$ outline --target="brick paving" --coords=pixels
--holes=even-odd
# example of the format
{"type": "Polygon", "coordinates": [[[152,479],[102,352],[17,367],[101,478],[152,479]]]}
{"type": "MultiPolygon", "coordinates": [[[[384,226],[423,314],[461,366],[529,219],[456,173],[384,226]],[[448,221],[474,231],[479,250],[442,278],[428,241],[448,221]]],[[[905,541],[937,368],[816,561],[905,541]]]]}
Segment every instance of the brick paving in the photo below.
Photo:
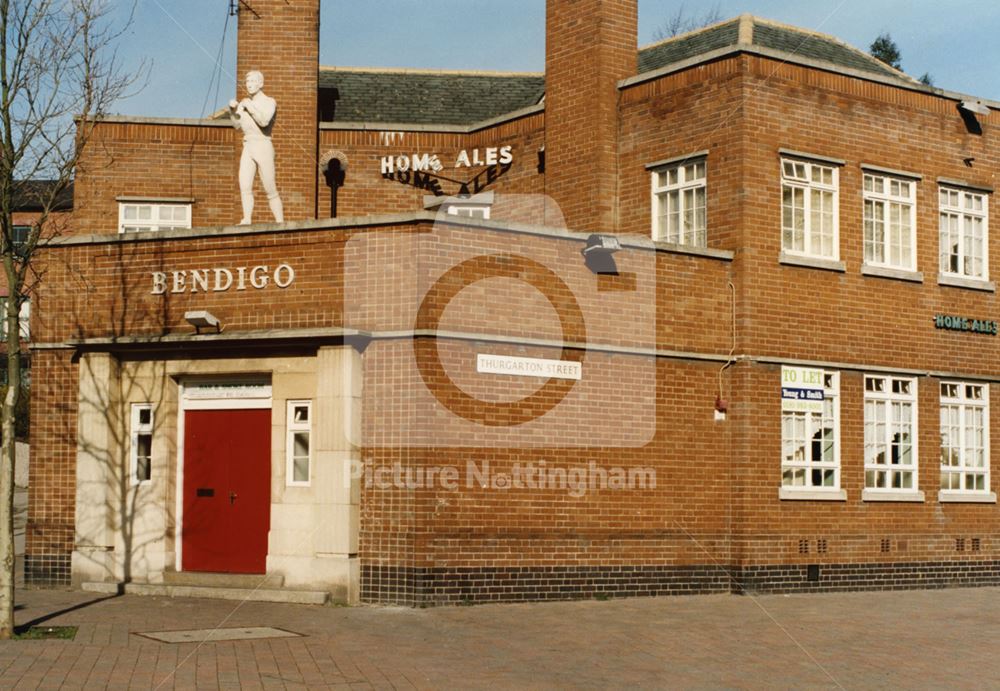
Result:
{"type": "Polygon", "coordinates": [[[44,624],[79,626],[74,641],[13,641],[0,643],[0,688],[360,688],[365,689],[670,687],[674,688],[871,687],[979,687],[1000,680],[1000,658],[995,653],[1000,634],[1000,588],[751,597],[724,595],[421,609],[317,606],[133,597],[101,597],[73,591],[29,590],[19,592],[18,624],[45,618],[44,624]],[[270,626],[302,634],[298,638],[168,644],[137,636],[138,632],[215,627],[270,626]]]}

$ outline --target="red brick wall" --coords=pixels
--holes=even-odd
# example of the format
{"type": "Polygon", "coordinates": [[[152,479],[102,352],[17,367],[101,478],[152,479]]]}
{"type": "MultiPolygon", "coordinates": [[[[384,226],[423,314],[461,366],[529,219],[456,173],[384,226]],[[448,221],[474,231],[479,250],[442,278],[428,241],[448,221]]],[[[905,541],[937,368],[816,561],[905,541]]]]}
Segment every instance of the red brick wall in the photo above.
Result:
{"type": "MultiPolygon", "coordinates": [[[[753,124],[746,151],[747,174],[744,179],[745,223],[740,255],[746,288],[741,301],[744,314],[755,326],[748,334],[747,349],[785,356],[982,373],[991,371],[1000,343],[994,338],[938,331],[931,321],[934,314],[997,315],[997,294],[938,285],[938,176],[992,186],[1000,160],[1000,141],[990,134],[988,116],[983,137],[966,132],[953,101],[755,58],[747,60],[746,121],[753,124]],[[846,164],[840,167],[840,257],[848,269],[844,274],[777,265],[780,248],[780,208],[779,147],[844,159],[846,164]],[[923,272],[923,284],[860,275],[863,252],[862,203],[862,163],[909,171],[923,176],[916,189],[917,270],[923,272]],[[962,162],[968,156],[976,157],[971,168],[962,162]]],[[[1000,232],[989,235],[989,254],[1000,258],[1000,232]]],[[[995,193],[989,196],[992,218],[1000,208],[995,193]]]]}
{"type": "MultiPolygon", "coordinates": [[[[995,293],[938,285],[938,176],[992,187],[1000,157],[999,143],[989,130],[996,115],[986,116],[983,136],[968,133],[953,101],[755,57],[744,57],[745,173],[732,193],[740,195],[745,217],[734,267],[738,278],[742,349],[759,356],[853,364],[862,371],[841,371],[841,471],[848,502],[782,502],[776,498],[780,480],[779,366],[742,366],[734,402],[734,416],[744,431],[736,456],[742,478],[734,539],[742,564],[869,563],[976,561],[997,559],[999,522],[994,504],[942,504],[938,502],[940,430],[937,376],[918,377],[919,484],[926,496],[924,503],[863,503],[863,372],[891,368],[995,377],[1000,345],[996,337],[935,329],[932,316],[941,313],[995,319],[999,307],[995,293]],[[840,259],[846,264],[846,273],[779,265],[781,213],[779,147],[841,159],[839,198],[840,259]],[[862,163],[918,173],[916,212],[917,270],[923,273],[922,284],[863,275],[862,163]],[[828,551],[817,555],[816,539],[827,538],[828,551]],[[965,552],[956,551],[956,538],[965,538],[965,552]],[[980,538],[980,551],[971,552],[972,537],[980,538]],[[807,553],[800,552],[800,540],[808,540],[807,553]],[[883,551],[882,539],[889,539],[889,551],[883,551]],[[971,168],[962,160],[974,156],[971,168]]],[[[998,437],[997,381],[991,389],[991,440],[998,437]]],[[[1000,254],[1000,236],[994,227],[988,246],[993,262],[1000,254]]],[[[990,215],[997,218],[996,194],[990,196],[990,215]]],[[[1000,448],[993,441],[991,457],[995,468],[1000,448]]],[[[709,159],[709,186],[714,170],[709,159]]]]}
{"type": "MultiPolygon", "coordinates": [[[[590,340],[633,349],[642,345],[708,351],[728,335],[729,322],[706,317],[727,310],[729,262],[644,251],[625,251],[618,264],[637,278],[598,278],[585,269],[578,242],[465,228],[424,223],[347,231],[315,230],[179,240],[68,245],[51,250],[39,306],[38,341],[49,343],[78,338],[191,333],[182,316],[186,309],[210,309],[231,333],[262,328],[304,328],[346,325],[385,330],[430,326],[415,316],[415,300],[434,277],[472,254],[512,253],[533,258],[556,270],[564,283],[541,283],[536,291],[520,280],[491,283],[485,293],[474,283],[442,314],[441,329],[559,339],[543,293],[557,295],[568,286],[586,313],[590,340]],[[150,296],[150,271],[281,263],[295,266],[296,282],[286,289],[150,296]],[[395,236],[426,242],[410,260],[416,262],[415,280],[408,283],[391,272],[406,270],[406,245],[371,256],[366,271],[357,271],[362,234],[378,244],[395,236]],[[600,290],[631,282],[646,287],[648,302],[623,300],[626,309],[602,308],[602,302],[620,297],[600,290]],[[646,334],[615,325],[656,313],[651,304],[658,294],[670,308],[646,334]],[[690,281],[715,288],[694,296],[686,293],[690,281]]],[[[597,352],[587,356],[588,389],[543,428],[522,430],[515,439],[504,427],[479,427],[477,446],[469,448],[461,420],[431,406],[415,405],[422,395],[432,402],[416,369],[404,367],[409,353],[426,360],[432,340],[376,342],[365,351],[366,460],[370,465],[400,462],[412,467],[489,460],[495,473],[506,471],[513,462],[541,461],[568,469],[594,461],[599,467],[650,467],[657,473],[656,486],[641,491],[597,490],[567,500],[565,490],[504,492],[469,489],[451,495],[433,487],[413,493],[367,488],[363,496],[361,550],[365,566],[454,570],[482,562],[491,551],[490,564],[525,570],[552,563],[603,569],[629,564],[665,567],[711,562],[705,551],[725,553],[731,485],[727,479],[730,434],[712,422],[712,406],[720,363],[695,364],[597,352]],[[590,421],[599,421],[603,440],[587,449],[578,445],[590,421]],[[625,408],[623,391],[645,391],[649,395],[642,408],[625,408]],[[390,432],[403,428],[434,447],[419,448],[390,432]],[[618,438],[632,426],[638,438],[618,438]],[[692,469],[691,454],[702,460],[692,469]]],[[[506,400],[530,394],[534,381],[475,374],[475,352],[559,357],[558,349],[441,343],[442,360],[459,386],[484,400],[506,400]]],[[[39,415],[65,433],[50,439],[50,427],[32,428],[40,443],[35,472],[61,488],[60,506],[72,506],[73,483],[60,459],[74,457],[75,408],[43,394],[34,401],[39,415]]],[[[40,376],[63,393],[76,391],[74,368],[60,371],[50,351],[40,351],[40,376]]],[[[30,551],[41,559],[46,541],[72,525],[47,523],[38,515],[39,536],[30,551]]]]}
{"type": "MultiPolygon", "coordinates": [[[[474,373],[476,353],[559,357],[552,346],[429,338],[377,340],[365,350],[364,459],[369,472],[397,462],[409,468],[487,461],[500,473],[516,462],[649,466],[657,471],[656,489],[568,496],[564,491],[364,488],[360,549],[366,598],[385,601],[430,602],[591,594],[609,583],[628,593],[668,591],[670,577],[704,590],[730,587],[724,569],[779,590],[804,584],[807,563],[839,571],[844,580],[815,587],[861,587],[867,582],[884,587],[962,580],[973,567],[986,569],[979,582],[997,582],[997,506],[938,503],[938,375],[941,371],[996,377],[999,337],[939,331],[931,323],[936,312],[996,319],[996,293],[937,285],[937,177],[993,186],[1000,153],[991,132],[998,115],[986,116],[983,136],[967,133],[953,101],[748,55],[725,59],[621,91],[620,119],[607,128],[608,86],[627,73],[617,48],[632,17],[626,4],[550,2],[550,92],[547,97],[545,189],[561,204],[573,229],[650,232],[649,162],[708,149],[709,247],[733,250],[733,261],[658,251],[649,266],[656,282],[651,301],[604,305],[599,289],[623,289],[638,251],[619,253],[624,276],[597,278],[582,266],[578,242],[421,223],[343,230],[319,229],[160,241],[74,245],[52,249],[37,307],[36,342],[84,337],[191,333],[182,316],[186,309],[210,309],[233,332],[256,329],[350,326],[374,330],[405,330],[432,325],[416,313],[420,295],[440,274],[472,254],[522,254],[559,268],[564,284],[542,283],[543,294],[568,290],[595,314],[587,338],[616,347],[640,348],[643,334],[620,327],[623,317],[644,315],[654,327],[645,345],[663,350],[648,379],[639,379],[635,354],[588,354],[588,385],[601,385],[549,429],[485,425],[471,436],[459,418],[442,413],[429,392],[446,379],[411,367],[439,354],[450,379],[473,397],[497,402],[528,394],[529,382],[474,373]],[[770,361],[809,360],[840,371],[840,460],[847,502],[781,501],[780,365],[770,361]],[[919,373],[919,504],[863,502],[863,372],[897,367],[919,373]],[[841,272],[780,265],[780,147],[841,159],[839,200],[841,272]],[[917,172],[918,283],[862,275],[861,163],[917,172]],[[150,296],[150,272],[281,263],[294,265],[297,281],[288,289],[150,296]],[[650,382],[651,433],[638,444],[616,437],[645,420],[627,417],[624,395],[650,382]],[[730,280],[736,289],[737,354],[747,356],[721,375],[722,392],[731,402],[728,422],[712,421],[723,359],[732,345],[730,280]],[[567,8],[625,12],[602,26],[568,19],[567,8]],[[591,448],[577,443],[598,424],[608,426],[611,441],[591,448]],[[628,566],[650,582],[619,581],[628,566]],[[901,564],[925,571],[893,581],[901,564]],[[570,66],[587,76],[575,88],[570,66]],[[366,239],[373,254],[356,254],[366,239]]],[[[380,155],[431,152],[453,157],[460,148],[514,143],[519,154],[494,191],[536,193],[543,185],[532,155],[544,136],[535,115],[470,135],[409,133],[399,142],[372,132],[323,131],[320,148],[342,150],[350,160],[339,213],[345,216],[420,208],[424,192],[380,178],[380,155]]],[[[45,381],[32,405],[38,458],[32,469],[34,500],[28,564],[55,564],[71,541],[76,374],[62,350],[36,353],[36,375],[45,381]]],[[[116,187],[138,173],[137,150],[159,137],[159,149],[182,151],[183,136],[199,137],[197,152],[230,151],[218,180],[178,179],[195,169],[181,154],[168,156],[162,188],[200,190],[219,203],[218,216],[234,211],[237,197],[232,172],[238,147],[230,130],[106,125],[102,160],[95,152],[84,180],[83,227],[106,228],[116,187]],[[120,167],[102,178],[105,159],[120,167]]],[[[443,328],[519,338],[558,338],[546,300],[526,289],[522,283],[475,282],[453,305],[431,304],[443,328]]],[[[991,462],[998,463],[1000,376],[991,389],[991,462]]],[[[471,405],[453,389],[442,398],[470,415],[471,405]]],[[[996,277],[1000,233],[989,236],[996,277]]]]}
{"type": "Polygon", "coordinates": [[[35,351],[32,358],[31,419],[30,437],[32,460],[29,469],[30,500],[28,506],[25,569],[27,579],[32,582],[66,584],[70,576],[70,555],[74,542],[76,479],[76,451],[78,367],[71,359],[72,350],[35,351]]]}
{"type": "MultiPolygon", "coordinates": [[[[437,195],[450,196],[458,194],[461,188],[457,182],[471,182],[478,174],[484,183],[487,166],[455,167],[459,152],[465,149],[471,158],[473,149],[479,149],[481,159],[487,147],[512,146],[513,162],[493,182],[486,185],[482,192],[496,192],[493,218],[540,223],[540,216],[512,209],[510,200],[503,200],[511,194],[541,194],[544,176],[538,172],[538,152],[543,140],[543,114],[519,118],[469,134],[449,133],[331,130],[320,131],[321,152],[340,152],[346,155],[348,162],[344,184],[338,191],[338,217],[346,217],[419,210],[424,208],[424,197],[437,195]],[[384,178],[381,171],[381,157],[420,154],[437,154],[444,168],[435,174],[452,180],[443,180],[429,175],[428,180],[437,180],[437,189],[425,189],[414,184],[414,175],[384,178]]],[[[321,175],[318,192],[320,219],[329,216],[330,191],[321,175]]],[[[476,191],[470,183],[469,192],[476,191]]]]}
{"type": "MultiPolygon", "coordinates": [[[[95,128],[93,139],[83,155],[76,184],[76,206],[73,216],[77,233],[117,234],[119,196],[193,198],[192,227],[235,225],[241,214],[236,171],[242,145],[237,132],[229,127],[143,123],[104,123],[95,128]]],[[[511,145],[514,158],[511,166],[483,189],[503,195],[495,200],[494,217],[540,224],[541,218],[534,208],[519,209],[509,195],[540,195],[545,175],[539,174],[537,154],[543,140],[543,116],[534,114],[469,134],[328,130],[320,132],[322,152],[341,151],[348,159],[346,178],[338,194],[338,216],[345,217],[423,210],[425,196],[435,192],[381,176],[381,157],[428,153],[437,154],[445,167],[439,174],[460,181],[469,181],[486,171],[486,166],[454,168],[459,151],[511,145]]],[[[319,218],[329,217],[330,191],[322,175],[316,177],[319,218]]],[[[255,215],[258,222],[267,221],[269,212],[258,181],[255,215]]],[[[458,194],[459,185],[449,181],[440,181],[440,191],[446,195],[458,194]]]]}
{"type": "MultiPolygon", "coordinates": [[[[234,130],[228,126],[177,125],[150,123],[107,122],[96,125],[91,139],[82,154],[75,183],[74,228],[77,233],[118,234],[118,196],[193,199],[192,224],[196,227],[236,224],[241,216],[236,168],[241,145],[234,130]]],[[[262,192],[258,190],[258,200],[263,199],[262,192]]]]}
{"type": "MultiPolygon", "coordinates": [[[[738,474],[745,479],[735,508],[734,548],[741,564],[833,564],[879,562],[914,562],[998,559],[1000,544],[996,537],[1000,526],[994,504],[943,504],[938,502],[940,437],[938,377],[918,378],[918,409],[919,489],[926,494],[923,503],[864,502],[863,373],[851,371],[840,372],[841,485],[849,497],[846,502],[806,501],[778,501],[777,496],[781,480],[780,455],[780,366],[743,367],[734,413],[749,433],[744,451],[736,454],[738,474]],[[955,538],[966,538],[965,552],[956,551],[955,538]],[[816,539],[826,539],[827,551],[817,553],[816,539]],[[980,538],[980,550],[972,552],[972,538],[980,538]],[[800,540],[809,540],[808,552],[801,552],[800,540]],[[889,538],[890,548],[883,552],[881,541],[889,538]],[[747,452],[747,447],[757,447],[757,453],[747,452]]],[[[997,414],[1000,395],[995,384],[991,387],[990,455],[995,467],[999,452],[997,414]]],[[[995,478],[991,490],[998,490],[995,478]]]]}
{"type": "Polygon", "coordinates": [[[707,208],[710,248],[738,250],[742,225],[745,126],[743,77],[738,60],[729,59],[709,63],[624,89],[621,95],[621,126],[619,163],[620,231],[650,237],[652,225],[651,210],[651,174],[645,166],[654,162],[707,150],[707,208]]]}

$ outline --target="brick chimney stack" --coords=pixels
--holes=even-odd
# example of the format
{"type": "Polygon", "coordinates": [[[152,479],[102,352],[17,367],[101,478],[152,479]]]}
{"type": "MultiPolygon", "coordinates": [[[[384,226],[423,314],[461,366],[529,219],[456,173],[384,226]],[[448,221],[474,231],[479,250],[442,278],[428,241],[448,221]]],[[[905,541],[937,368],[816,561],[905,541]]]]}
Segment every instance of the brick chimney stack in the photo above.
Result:
{"type": "MultiPolygon", "coordinates": [[[[559,206],[569,229],[590,232],[615,232],[617,218],[617,165],[618,99],[617,82],[637,72],[637,0],[546,0],[545,191],[559,206]]],[[[553,223],[557,219],[547,214],[546,222],[553,223]]]]}
{"type": "MultiPolygon", "coordinates": [[[[258,69],[264,76],[263,92],[277,100],[277,113],[272,135],[276,156],[277,187],[283,201],[285,218],[289,221],[314,219],[317,215],[318,139],[317,99],[318,95],[320,0],[249,0],[239,6],[236,100],[247,96],[243,81],[247,72],[258,69]]],[[[254,219],[257,223],[271,220],[264,191],[257,180],[254,219]]]]}

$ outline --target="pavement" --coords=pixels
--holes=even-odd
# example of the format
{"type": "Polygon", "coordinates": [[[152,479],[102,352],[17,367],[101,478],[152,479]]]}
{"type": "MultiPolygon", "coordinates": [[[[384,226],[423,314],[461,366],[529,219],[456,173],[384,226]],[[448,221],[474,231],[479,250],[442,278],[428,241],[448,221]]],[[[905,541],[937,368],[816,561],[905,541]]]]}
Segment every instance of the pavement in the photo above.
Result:
{"type": "Polygon", "coordinates": [[[181,688],[522,689],[654,687],[687,688],[872,688],[983,687],[1000,681],[1000,588],[750,597],[725,595],[452,607],[425,609],[320,606],[127,596],[102,596],[74,591],[19,590],[17,624],[79,626],[74,641],[0,641],[0,688],[181,688]],[[300,635],[249,640],[165,643],[140,635],[149,632],[238,627],[271,627],[300,635]]]}

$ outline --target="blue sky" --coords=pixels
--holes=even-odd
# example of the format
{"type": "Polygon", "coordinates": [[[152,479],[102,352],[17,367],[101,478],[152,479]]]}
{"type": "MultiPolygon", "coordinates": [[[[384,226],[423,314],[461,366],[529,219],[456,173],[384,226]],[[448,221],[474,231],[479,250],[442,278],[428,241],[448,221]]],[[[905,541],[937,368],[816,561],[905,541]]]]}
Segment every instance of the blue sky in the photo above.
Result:
{"type": "MultiPolygon", "coordinates": [[[[544,70],[544,0],[323,0],[321,23],[321,65],[535,71],[544,70]]],[[[1000,101],[1000,4],[992,0],[798,0],[721,0],[716,3],[688,0],[685,6],[691,15],[716,6],[724,19],[745,12],[830,34],[864,50],[879,33],[888,31],[901,49],[903,69],[916,77],[930,71],[938,87],[1000,101]]],[[[137,0],[136,20],[124,38],[119,56],[125,64],[149,63],[149,81],[141,93],[119,103],[115,111],[132,115],[197,117],[214,110],[232,96],[235,83],[235,17],[227,21],[229,0],[137,0]],[[215,62],[224,36],[221,64],[215,62]]],[[[655,30],[680,6],[676,0],[639,0],[639,44],[651,43],[655,30]]]]}

